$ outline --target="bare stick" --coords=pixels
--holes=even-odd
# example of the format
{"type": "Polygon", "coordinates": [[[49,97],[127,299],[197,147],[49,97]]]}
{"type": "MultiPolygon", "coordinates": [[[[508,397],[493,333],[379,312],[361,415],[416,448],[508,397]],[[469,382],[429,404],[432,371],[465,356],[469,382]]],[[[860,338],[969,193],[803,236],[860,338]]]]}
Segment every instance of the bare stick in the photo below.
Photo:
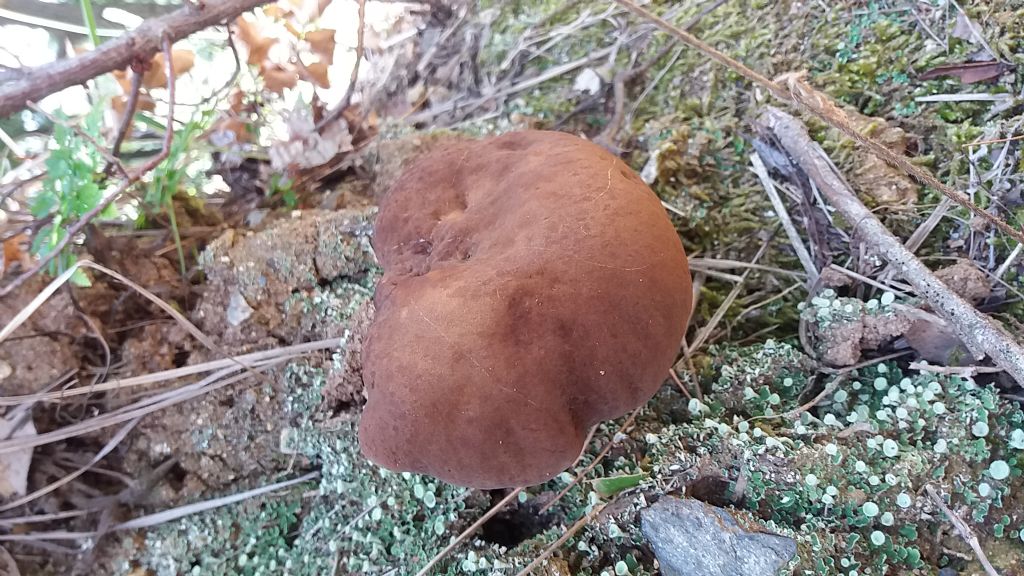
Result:
{"type": "Polygon", "coordinates": [[[988,356],[1020,383],[1024,383],[1024,350],[1005,330],[995,324],[941,281],[919,260],[867,209],[828,163],[826,154],[817,143],[813,141],[800,121],[779,109],[767,107],[758,122],[774,134],[789,155],[818,187],[827,200],[852,224],[857,235],[867,248],[879,254],[894,266],[921,297],[925,298],[951,325],[957,335],[978,360],[988,356]]]}
{"type": "Polygon", "coordinates": [[[111,147],[111,155],[116,158],[119,157],[122,144],[134,122],[134,118],[140,94],[144,73],[133,69],[132,74],[130,90],[125,108],[123,117],[114,141],[111,147]]]}
{"type": "Polygon", "coordinates": [[[315,130],[319,132],[325,127],[338,119],[350,105],[355,89],[359,74],[361,60],[363,59],[364,53],[365,15],[365,4],[366,0],[358,0],[358,20],[356,52],[356,59],[350,77],[350,82],[342,99],[332,112],[324,118],[315,126],[315,130]]]}
{"type": "Polygon", "coordinates": [[[912,163],[908,158],[894,152],[883,144],[860,133],[850,122],[845,113],[804,82],[799,74],[788,74],[779,78],[782,83],[772,80],[722,52],[690,33],[676,26],[630,0],[613,0],[634,13],[652,22],[665,31],[752,82],[761,86],[783,102],[797,105],[843,133],[888,163],[901,169],[920,183],[938,190],[953,201],[1020,242],[1024,244],[1024,233],[976,205],[964,193],[945,184],[924,169],[912,163]]]}
{"type": "Polygon", "coordinates": [[[162,150],[138,169],[130,173],[113,192],[77,220],[66,232],[63,238],[32,268],[16,278],[0,290],[0,297],[6,296],[45,268],[53,259],[57,257],[72,240],[79,233],[122,194],[161,162],[168,157],[173,137],[175,82],[171,49],[172,41],[165,36],[163,43],[165,62],[165,73],[167,77],[168,103],[167,121],[162,150]]]}
{"type": "Polygon", "coordinates": [[[516,574],[516,576],[527,576],[563,544],[587,524],[603,510],[606,505],[602,504],[597,506],[589,513],[580,519],[575,523],[557,540],[547,548],[525,568],[516,574]]]}
{"type": "Polygon", "coordinates": [[[759,155],[755,152],[750,157],[753,169],[765,190],[795,252],[807,274],[807,286],[813,285],[817,281],[818,271],[813,261],[791,219],[785,205],[777,191],[773,182],[770,177],[767,169],[759,155]]]}
{"type": "Polygon", "coordinates": [[[95,77],[114,70],[123,69],[136,59],[147,61],[160,50],[166,39],[173,42],[211,26],[233,19],[243,12],[268,2],[268,0],[206,0],[195,4],[189,3],[184,7],[165,16],[148,20],[137,28],[102,44],[96,49],[75,57],[29,69],[11,81],[0,84],[0,117],[5,117],[23,108],[28,101],[37,101],[50,94],[71,86],[82,84],[95,77]]]}
{"type": "Polygon", "coordinates": [[[619,428],[609,441],[591,463],[587,466],[565,487],[549,502],[540,509],[538,513],[543,513],[551,508],[591,471],[599,464],[608,453],[612,447],[616,444],[615,439],[617,435],[623,433],[626,429],[632,425],[642,407],[634,410],[619,428]]]}
{"type": "Polygon", "coordinates": [[[966,523],[948,507],[933,486],[929,484],[924,487],[929,496],[943,511],[959,534],[968,544],[975,553],[979,562],[981,563],[985,571],[988,576],[999,576],[998,572],[990,562],[982,549],[976,536],[966,523]]]}
{"type": "Polygon", "coordinates": [[[524,487],[516,488],[495,505],[463,532],[445,548],[438,553],[425,565],[416,573],[416,576],[426,576],[434,566],[462,543],[475,533],[480,527],[499,512],[510,502],[521,493],[524,487]]]}

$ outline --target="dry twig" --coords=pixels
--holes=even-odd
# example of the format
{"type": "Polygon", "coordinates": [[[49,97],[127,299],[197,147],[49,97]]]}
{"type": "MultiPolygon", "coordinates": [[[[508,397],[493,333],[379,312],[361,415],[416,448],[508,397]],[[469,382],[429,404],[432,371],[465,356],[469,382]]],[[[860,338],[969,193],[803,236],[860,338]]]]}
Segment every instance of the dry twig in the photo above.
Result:
{"type": "Polygon", "coordinates": [[[315,126],[315,130],[319,132],[342,116],[351,104],[359,74],[360,68],[360,63],[364,57],[365,15],[365,6],[366,0],[358,0],[358,19],[356,53],[356,58],[351,72],[349,84],[343,97],[336,107],[315,126]]]}
{"type": "Polygon", "coordinates": [[[1020,242],[1024,243],[1024,232],[1018,230],[971,202],[965,194],[946,185],[924,169],[917,166],[904,156],[895,153],[883,144],[862,134],[852,125],[844,112],[833,104],[824,96],[803,82],[801,75],[790,73],[779,78],[782,83],[772,80],[719,50],[688,32],[676,26],[630,0],[613,0],[636,14],[654,23],[663,30],[747,79],[764,88],[777,98],[787,103],[795,104],[837,129],[888,163],[901,169],[920,183],[938,190],[953,201],[1020,242]]]}
{"type": "Polygon", "coordinates": [[[426,576],[434,566],[467,539],[471,536],[491,518],[503,509],[510,502],[520,494],[524,488],[520,486],[512,491],[496,504],[468,528],[464,531],[445,548],[438,553],[425,565],[416,573],[416,576],[426,576]]]}
{"type": "Polygon", "coordinates": [[[587,524],[603,510],[607,504],[601,504],[595,507],[591,512],[581,518],[575,523],[558,539],[550,545],[528,565],[522,570],[515,575],[517,576],[526,576],[529,574],[543,562],[563,544],[587,524]]]}
{"type": "Polygon", "coordinates": [[[877,253],[900,270],[905,280],[949,322],[959,338],[978,359],[988,356],[1020,383],[1024,383],[1024,349],[1004,330],[995,324],[942,282],[919,260],[866,208],[831,166],[824,151],[809,136],[803,125],[795,118],[776,108],[768,107],[759,119],[762,126],[773,133],[789,155],[818,187],[826,198],[854,228],[865,247],[877,253]]]}
{"type": "Polygon", "coordinates": [[[968,544],[975,553],[979,562],[981,563],[985,571],[988,576],[1000,576],[990,562],[982,549],[976,536],[966,523],[948,507],[934,487],[926,484],[925,489],[929,496],[943,511],[959,534],[968,544]]]}
{"type": "Polygon", "coordinates": [[[270,0],[205,0],[204,2],[188,3],[182,8],[165,16],[148,20],[137,28],[103,44],[96,49],[68,59],[25,70],[11,81],[0,83],[0,117],[5,117],[21,109],[29,101],[37,101],[50,94],[71,86],[81,84],[101,74],[125,68],[137,58],[147,62],[167,42],[173,42],[204,29],[233,19],[242,13],[265,3],[270,0]]]}
{"type": "Polygon", "coordinates": [[[0,290],[0,297],[6,296],[41,271],[66,248],[69,243],[95,218],[127,190],[168,157],[173,137],[175,91],[175,79],[172,54],[172,40],[168,37],[164,37],[163,42],[165,73],[167,78],[168,106],[166,128],[161,151],[136,170],[129,172],[116,189],[69,227],[64,236],[36,265],[13,280],[0,290]]]}

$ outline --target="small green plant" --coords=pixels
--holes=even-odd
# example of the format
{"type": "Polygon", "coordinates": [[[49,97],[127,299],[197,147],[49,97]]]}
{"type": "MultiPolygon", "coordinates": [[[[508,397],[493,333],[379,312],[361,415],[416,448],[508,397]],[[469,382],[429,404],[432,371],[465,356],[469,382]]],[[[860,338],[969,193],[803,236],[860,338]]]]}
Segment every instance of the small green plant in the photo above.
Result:
{"type": "Polygon", "coordinates": [[[270,179],[267,190],[267,196],[272,198],[279,197],[286,207],[290,209],[296,208],[298,203],[297,196],[293,188],[293,183],[291,179],[280,174],[273,174],[270,179]]]}
{"type": "Polygon", "coordinates": [[[155,168],[152,175],[152,182],[143,199],[147,210],[157,212],[166,212],[175,243],[181,274],[185,276],[186,270],[185,258],[183,250],[174,207],[174,196],[178,194],[193,175],[192,166],[194,158],[196,142],[208,127],[213,116],[213,110],[199,112],[175,133],[167,159],[155,168]]]}
{"type": "MultiPolygon", "coordinates": [[[[68,234],[67,225],[77,220],[95,208],[104,199],[104,186],[99,175],[103,160],[99,152],[65,122],[54,124],[53,145],[46,162],[47,174],[41,191],[32,199],[30,210],[33,216],[42,221],[49,221],[36,233],[32,246],[32,253],[43,258],[51,253],[68,234]]],[[[95,108],[79,123],[82,132],[94,138],[100,138],[101,109],[95,108]]],[[[60,274],[74,263],[74,255],[66,251],[52,260],[47,271],[52,274],[60,274]]],[[[87,278],[79,269],[71,280],[79,285],[89,285],[87,278]]],[[[115,210],[111,204],[99,217],[109,217],[115,215],[115,210]]]]}

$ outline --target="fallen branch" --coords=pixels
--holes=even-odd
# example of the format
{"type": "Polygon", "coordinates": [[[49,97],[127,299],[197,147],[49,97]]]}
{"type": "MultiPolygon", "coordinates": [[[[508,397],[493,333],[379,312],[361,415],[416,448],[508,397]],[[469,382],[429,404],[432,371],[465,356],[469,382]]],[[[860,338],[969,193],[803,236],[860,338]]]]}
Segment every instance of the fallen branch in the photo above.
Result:
{"type": "Polygon", "coordinates": [[[778,80],[773,80],[710,45],[699,38],[638,5],[631,0],[613,0],[618,4],[651,22],[688,45],[698,50],[713,60],[729,68],[741,76],[765,89],[778,99],[789,104],[794,104],[816,116],[869,150],[875,155],[891,165],[901,169],[920,183],[937,190],[954,202],[1020,242],[1024,244],[1024,232],[1013,227],[1003,220],[989,213],[972,202],[966,194],[943,183],[926,170],[912,163],[908,158],[894,152],[878,141],[861,133],[852,125],[844,112],[803,81],[800,74],[792,73],[781,76],[778,80]]]}
{"type": "Polygon", "coordinates": [[[951,522],[958,533],[967,543],[975,553],[979,562],[983,567],[988,576],[1000,576],[988,559],[981,547],[976,535],[970,530],[969,526],[946,505],[941,496],[931,485],[926,485],[925,489],[929,496],[942,510],[951,522]]]}
{"type": "Polygon", "coordinates": [[[105,73],[126,68],[135,60],[149,61],[161,48],[165,39],[173,42],[206,28],[232,20],[242,13],[268,2],[268,0],[207,0],[203,2],[188,3],[182,8],[165,16],[148,20],[134,30],[102,44],[98,48],[76,57],[62,60],[22,71],[17,77],[0,85],[0,119],[23,109],[29,101],[36,101],[48,95],[69,87],[80,84],[105,73]]]}
{"type": "Polygon", "coordinates": [[[948,321],[958,337],[978,360],[988,356],[1019,383],[1024,383],[1024,349],[1004,330],[962,298],[941,281],[895,236],[869,211],[834,169],[820,146],[811,139],[802,123],[792,116],[776,108],[767,107],[758,120],[761,128],[773,134],[785,151],[819,189],[828,202],[854,227],[854,231],[865,247],[881,256],[897,269],[908,283],[944,318],[948,321]]]}

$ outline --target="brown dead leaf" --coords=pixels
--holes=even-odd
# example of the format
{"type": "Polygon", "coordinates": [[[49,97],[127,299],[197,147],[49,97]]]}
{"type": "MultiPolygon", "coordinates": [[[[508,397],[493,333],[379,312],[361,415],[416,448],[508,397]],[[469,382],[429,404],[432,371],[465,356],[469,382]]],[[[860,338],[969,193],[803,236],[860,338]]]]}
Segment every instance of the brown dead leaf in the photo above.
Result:
{"type": "Polygon", "coordinates": [[[919,357],[929,362],[944,366],[962,366],[971,361],[971,355],[958,338],[949,325],[943,325],[927,320],[916,320],[904,334],[903,336],[907,343],[918,353],[919,357]]]}
{"type": "Polygon", "coordinates": [[[329,65],[333,64],[334,53],[336,44],[335,35],[336,31],[332,29],[322,29],[305,33],[305,40],[310,44],[310,48],[313,53],[319,56],[321,61],[329,65]]]}
{"type": "Polygon", "coordinates": [[[322,15],[324,9],[331,2],[322,0],[285,0],[289,6],[291,15],[297,24],[307,24],[314,21],[322,15]]]}
{"type": "Polygon", "coordinates": [[[261,32],[254,23],[251,22],[242,15],[235,22],[238,37],[246,46],[248,50],[247,62],[251,65],[260,65],[266,60],[270,49],[276,42],[275,38],[268,37],[261,32]]]}
{"type": "MultiPolygon", "coordinates": [[[[143,76],[142,86],[148,89],[163,87],[167,85],[167,78],[164,70],[165,64],[165,58],[163,52],[156,54],[151,61],[146,71],[143,76]]],[[[180,50],[172,50],[172,68],[176,78],[189,71],[193,67],[195,56],[193,52],[189,50],[184,49],[180,50]]]]}
{"type": "Polygon", "coordinates": [[[282,94],[285,88],[292,88],[296,86],[298,79],[298,74],[293,70],[288,70],[277,64],[261,67],[260,75],[263,77],[266,89],[277,94],[282,94]]]}
{"type": "Polygon", "coordinates": [[[262,10],[265,15],[275,19],[282,19],[291,14],[291,10],[284,7],[277,3],[265,5],[262,10]]]}
{"type": "Polygon", "coordinates": [[[0,576],[20,576],[20,572],[15,561],[8,551],[4,548],[0,546],[0,576]]]}
{"type": "Polygon", "coordinates": [[[240,144],[252,141],[252,135],[248,128],[247,123],[236,117],[230,117],[226,117],[214,124],[209,133],[210,140],[217,146],[227,146],[233,144],[240,144]]]}
{"type": "MultiPolygon", "coordinates": [[[[858,147],[854,149],[853,154],[856,165],[849,173],[851,183],[857,191],[871,198],[877,205],[892,205],[911,204],[916,201],[920,187],[904,172],[891,166],[877,156],[858,147]]],[[[880,142],[896,154],[906,155],[910,139],[901,128],[888,124],[884,119],[866,116],[851,108],[845,107],[844,109],[852,125],[860,132],[880,142]]],[[[833,129],[832,136],[838,139],[845,139],[844,135],[833,129]]]]}
{"type": "Polygon", "coordinates": [[[307,66],[303,66],[303,78],[323,88],[330,88],[330,83],[328,75],[328,65],[323,62],[316,62],[307,66]]]}
{"type": "Polygon", "coordinates": [[[4,273],[12,266],[20,263],[22,268],[28,270],[31,266],[31,256],[29,252],[30,242],[27,234],[21,233],[8,239],[3,242],[3,250],[2,254],[3,260],[0,264],[0,276],[4,273]]]}
{"type": "Polygon", "coordinates": [[[937,66],[920,74],[918,79],[927,80],[943,77],[957,77],[961,83],[969,84],[994,80],[1014,68],[1012,65],[998,61],[987,61],[985,62],[966,62],[937,66]]]}
{"type": "MultiPolygon", "coordinates": [[[[119,124],[124,114],[128,101],[128,95],[123,95],[112,98],[111,103],[112,108],[117,116],[119,124]]],[[[151,111],[155,110],[155,101],[148,95],[144,93],[140,93],[136,106],[136,112],[141,111],[151,111]]]]}
{"type": "MultiPolygon", "coordinates": [[[[33,451],[32,447],[24,449],[0,454],[0,499],[6,499],[23,495],[27,492],[28,474],[32,459],[33,451]]],[[[0,419],[0,439],[35,436],[37,433],[30,414],[26,416],[21,410],[15,410],[0,419]]]]}

